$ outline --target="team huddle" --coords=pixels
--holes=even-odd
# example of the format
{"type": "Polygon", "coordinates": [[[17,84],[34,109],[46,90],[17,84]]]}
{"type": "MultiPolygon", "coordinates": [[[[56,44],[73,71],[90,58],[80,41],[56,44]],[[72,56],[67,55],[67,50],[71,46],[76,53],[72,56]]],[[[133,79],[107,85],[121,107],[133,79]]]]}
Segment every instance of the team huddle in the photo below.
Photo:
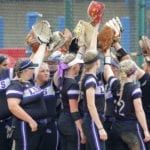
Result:
{"type": "Polygon", "coordinates": [[[0,146],[0,150],[11,150],[14,143],[14,150],[150,150],[150,103],[149,99],[150,95],[150,40],[144,35],[139,42],[143,58],[143,69],[141,69],[121,45],[120,41],[123,30],[123,26],[118,16],[108,21],[99,30],[99,26],[103,17],[105,6],[102,2],[92,1],[87,9],[87,13],[90,17],[90,23],[80,19],[75,28],[72,32],[66,28],[62,31],[56,31],[52,32],[50,23],[46,20],[42,20],[34,24],[25,39],[26,43],[32,50],[32,54],[27,58],[21,58],[17,60],[13,68],[8,68],[8,64],[9,60],[7,56],[0,54],[0,146]],[[52,66],[54,63],[57,67],[52,66]]]}

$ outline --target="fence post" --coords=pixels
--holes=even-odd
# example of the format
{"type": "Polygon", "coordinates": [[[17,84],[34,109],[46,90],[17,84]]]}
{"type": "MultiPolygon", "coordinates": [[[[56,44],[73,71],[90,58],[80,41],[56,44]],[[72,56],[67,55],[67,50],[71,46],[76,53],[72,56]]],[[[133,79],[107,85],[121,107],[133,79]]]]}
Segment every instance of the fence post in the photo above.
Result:
{"type": "Polygon", "coordinates": [[[3,41],[4,43],[4,19],[1,15],[0,17],[0,48],[3,48],[4,44],[3,41]]]}
{"type": "MultiPolygon", "coordinates": [[[[145,21],[146,23],[145,16],[145,10],[146,4],[145,0],[139,0],[139,8],[138,12],[139,24],[139,38],[140,40],[141,36],[145,35],[145,32],[146,25],[145,21]]],[[[143,56],[139,56],[138,63],[139,61],[139,65],[140,67],[143,61],[143,56]]],[[[140,48],[139,47],[139,52],[141,52],[140,48]]]]}
{"type": "Polygon", "coordinates": [[[73,11],[72,6],[73,8],[72,1],[73,0],[64,0],[65,15],[65,27],[72,31],[73,25],[73,11]]]}

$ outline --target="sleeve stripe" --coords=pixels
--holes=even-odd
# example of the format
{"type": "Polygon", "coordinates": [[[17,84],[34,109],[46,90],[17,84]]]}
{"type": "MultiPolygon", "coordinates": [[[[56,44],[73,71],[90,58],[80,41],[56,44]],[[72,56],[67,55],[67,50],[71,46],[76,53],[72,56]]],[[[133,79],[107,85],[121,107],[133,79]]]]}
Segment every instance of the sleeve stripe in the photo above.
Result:
{"type": "Polygon", "coordinates": [[[132,96],[138,93],[141,93],[141,89],[139,88],[135,89],[132,93],[132,96]]]}
{"type": "Polygon", "coordinates": [[[70,90],[66,93],[68,93],[68,95],[77,94],[79,94],[79,90],[70,90]]]}
{"type": "Polygon", "coordinates": [[[89,78],[87,81],[86,79],[85,86],[90,83],[92,82],[93,84],[93,81],[96,85],[96,82],[94,78],[89,78]]]}
{"type": "Polygon", "coordinates": [[[6,92],[6,95],[11,94],[17,94],[22,95],[24,93],[19,91],[14,90],[10,90],[6,92]]]}

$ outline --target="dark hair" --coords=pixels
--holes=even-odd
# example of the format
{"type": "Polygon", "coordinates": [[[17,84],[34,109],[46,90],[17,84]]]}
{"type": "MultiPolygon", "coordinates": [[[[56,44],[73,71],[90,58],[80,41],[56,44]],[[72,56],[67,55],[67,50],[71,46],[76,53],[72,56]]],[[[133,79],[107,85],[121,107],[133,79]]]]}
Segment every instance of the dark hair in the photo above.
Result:
{"type": "Polygon", "coordinates": [[[7,59],[9,58],[5,55],[1,54],[0,55],[0,65],[2,63],[7,59]]]}

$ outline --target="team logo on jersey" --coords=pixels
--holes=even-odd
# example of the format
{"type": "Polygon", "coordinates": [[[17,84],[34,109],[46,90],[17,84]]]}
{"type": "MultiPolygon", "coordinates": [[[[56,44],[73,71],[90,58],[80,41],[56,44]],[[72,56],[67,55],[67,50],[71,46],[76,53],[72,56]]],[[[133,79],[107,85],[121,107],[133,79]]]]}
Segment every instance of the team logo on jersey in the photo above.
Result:
{"type": "Polygon", "coordinates": [[[34,86],[34,87],[29,88],[24,90],[24,92],[23,97],[26,97],[35,95],[41,93],[43,91],[39,88],[34,86]]]}
{"type": "Polygon", "coordinates": [[[98,95],[103,95],[104,93],[104,86],[102,85],[98,85],[96,88],[95,94],[96,93],[98,95]]]}
{"type": "Polygon", "coordinates": [[[9,86],[10,82],[10,79],[8,78],[5,79],[0,81],[0,89],[5,89],[9,86]]]}

